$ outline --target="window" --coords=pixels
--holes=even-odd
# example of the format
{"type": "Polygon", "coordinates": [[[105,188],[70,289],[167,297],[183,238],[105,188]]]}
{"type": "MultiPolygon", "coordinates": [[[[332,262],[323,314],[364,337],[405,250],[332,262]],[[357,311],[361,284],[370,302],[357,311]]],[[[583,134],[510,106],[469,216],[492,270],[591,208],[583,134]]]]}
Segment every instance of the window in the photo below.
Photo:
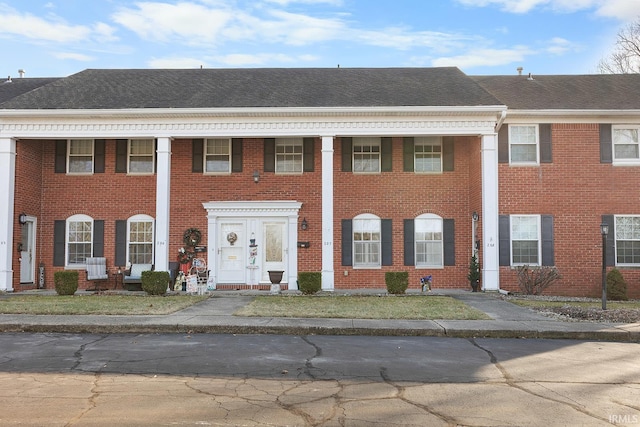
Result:
{"type": "Polygon", "coordinates": [[[205,139],[205,173],[230,173],[231,169],[231,147],[229,139],[205,139]]]}
{"type": "Polygon", "coordinates": [[[536,215],[514,215],[510,217],[511,231],[511,243],[512,265],[540,265],[540,225],[540,216],[536,215]]]}
{"type": "Polygon", "coordinates": [[[363,268],[377,268],[381,266],[381,221],[379,217],[371,214],[363,214],[355,217],[353,221],[353,249],[354,259],[353,266],[363,268]]]}
{"type": "Polygon", "coordinates": [[[93,230],[93,219],[85,215],[75,215],[68,218],[66,222],[66,265],[71,267],[76,266],[84,266],[87,258],[92,256],[93,240],[92,242],[93,230]]]}
{"type": "Polygon", "coordinates": [[[303,169],[303,142],[302,138],[277,138],[275,141],[275,149],[276,153],[275,160],[275,173],[302,173],[303,169]]]}
{"type": "Polygon", "coordinates": [[[127,235],[127,246],[128,254],[127,259],[133,264],[153,264],[154,234],[154,219],[146,215],[137,215],[130,218],[127,223],[128,230],[127,235]]]}
{"type": "Polygon", "coordinates": [[[425,214],[418,216],[415,220],[415,263],[416,267],[443,267],[443,222],[441,217],[433,214],[425,214]]]}
{"type": "Polygon", "coordinates": [[[615,219],[615,225],[616,265],[636,265],[640,264],[640,216],[617,216],[615,219]]]}
{"type": "Polygon", "coordinates": [[[380,139],[381,138],[370,137],[366,138],[353,138],[353,172],[358,173],[377,173],[381,171],[380,162],[380,146],[381,148],[380,139]]]}
{"type": "Polygon", "coordinates": [[[75,140],[70,140],[68,146],[68,173],[76,173],[78,174],[93,173],[94,141],[90,139],[77,139],[75,140]]]}
{"type": "Polygon", "coordinates": [[[536,164],[539,162],[538,155],[538,125],[509,125],[509,138],[510,160],[512,164],[516,163],[525,164],[536,164]]]}
{"type": "Polygon", "coordinates": [[[439,137],[415,137],[414,154],[414,170],[419,173],[438,172],[442,172],[442,139],[439,137]]]}
{"type": "Polygon", "coordinates": [[[149,174],[154,172],[154,161],[155,143],[153,139],[133,139],[129,141],[129,161],[128,172],[130,173],[149,174]]]}
{"type": "Polygon", "coordinates": [[[613,133],[612,137],[613,143],[613,155],[615,161],[636,161],[640,160],[640,148],[639,133],[640,127],[632,126],[613,126],[612,129],[613,133]]]}

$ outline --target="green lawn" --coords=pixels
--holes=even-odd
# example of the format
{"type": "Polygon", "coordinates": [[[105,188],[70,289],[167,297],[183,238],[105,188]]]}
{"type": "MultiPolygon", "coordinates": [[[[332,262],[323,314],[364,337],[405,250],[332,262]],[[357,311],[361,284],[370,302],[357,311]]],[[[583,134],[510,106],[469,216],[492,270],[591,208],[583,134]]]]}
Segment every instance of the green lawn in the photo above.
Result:
{"type": "Polygon", "coordinates": [[[233,313],[238,316],[264,317],[331,318],[376,319],[413,319],[426,320],[430,319],[469,320],[491,319],[483,313],[470,307],[463,303],[452,298],[443,296],[294,296],[259,296],[248,305],[233,313]]]}
{"type": "Polygon", "coordinates": [[[22,314],[55,315],[71,314],[80,315],[84,314],[129,315],[154,315],[168,314],[190,306],[209,297],[206,296],[190,296],[186,295],[170,296],[91,295],[73,296],[27,295],[5,295],[0,300],[0,314],[22,314]]]}

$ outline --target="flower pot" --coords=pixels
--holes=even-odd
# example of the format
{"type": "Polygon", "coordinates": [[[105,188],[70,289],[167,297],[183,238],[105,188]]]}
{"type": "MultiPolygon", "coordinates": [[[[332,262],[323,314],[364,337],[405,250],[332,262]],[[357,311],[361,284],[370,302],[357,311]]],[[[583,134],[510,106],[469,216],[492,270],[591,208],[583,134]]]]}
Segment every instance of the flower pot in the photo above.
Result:
{"type": "Polygon", "coordinates": [[[478,292],[479,288],[479,281],[477,280],[473,280],[475,281],[471,281],[472,292],[478,292]]]}
{"type": "Polygon", "coordinates": [[[269,274],[269,278],[271,282],[271,288],[270,293],[275,294],[279,294],[280,292],[280,283],[282,279],[284,271],[276,270],[269,270],[268,272],[269,274]]]}

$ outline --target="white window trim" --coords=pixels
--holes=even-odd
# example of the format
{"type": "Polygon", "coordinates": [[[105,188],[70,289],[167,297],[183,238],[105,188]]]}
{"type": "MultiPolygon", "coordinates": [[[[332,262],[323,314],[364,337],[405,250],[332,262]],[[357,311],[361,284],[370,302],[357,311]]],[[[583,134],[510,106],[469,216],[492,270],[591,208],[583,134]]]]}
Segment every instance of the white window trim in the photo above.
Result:
{"type": "Polygon", "coordinates": [[[152,251],[152,260],[151,264],[155,264],[155,247],[154,243],[155,237],[155,222],[154,218],[148,215],[140,214],[129,217],[127,220],[126,235],[126,260],[130,261],[130,226],[132,222],[152,222],[152,239],[151,243],[152,251]]]}
{"type": "Polygon", "coordinates": [[[94,174],[95,168],[95,139],[79,138],[75,138],[67,140],[66,166],[66,173],[72,175],[90,175],[94,174]],[[82,157],[79,155],[71,155],[71,149],[72,141],[91,141],[91,172],[78,172],[70,171],[72,157],[82,157]]]}
{"type": "Polygon", "coordinates": [[[134,138],[128,140],[127,147],[127,173],[133,175],[153,175],[155,172],[155,156],[156,158],[155,140],[152,138],[134,138]],[[151,172],[132,172],[130,168],[131,158],[134,157],[145,157],[149,155],[133,155],[131,152],[131,143],[134,141],[151,141],[152,145],[151,156],[151,172]]]}
{"type": "Polygon", "coordinates": [[[414,137],[414,157],[413,155],[414,162],[414,172],[417,174],[441,174],[443,171],[443,137],[414,137]],[[416,146],[418,145],[440,145],[440,166],[439,170],[435,171],[417,171],[417,157],[416,146]],[[432,139],[437,139],[437,142],[433,143],[429,141],[432,139]]]}
{"type": "MultiPolygon", "coordinates": [[[[536,166],[540,165],[540,152],[539,129],[539,125],[533,124],[511,124],[508,126],[509,138],[509,164],[515,166],[536,166]],[[512,145],[524,145],[522,144],[517,144],[513,143],[512,132],[515,127],[534,127],[535,131],[535,145],[536,161],[512,161],[512,145]]],[[[532,143],[527,145],[533,145],[532,143]]]]}
{"type": "Polygon", "coordinates": [[[640,125],[612,125],[611,134],[611,142],[612,162],[614,165],[621,166],[636,166],[640,165],[640,125]],[[615,135],[615,130],[619,130],[622,129],[634,129],[638,131],[639,137],[638,145],[639,155],[638,159],[616,159],[615,140],[614,133],[615,135]]]}
{"type": "Polygon", "coordinates": [[[304,170],[304,142],[303,138],[275,138],[275,151],[274,168],[275,174],[282,175],[299,175],[303,174],[304,170]],[[300,171],[278,171],[278,145],[295,145],[299,146],[301,150],[300,155],[300,171]]]}
{"type": "MultiPolygon", "coordinates": [[[[360,214],[353,218],[352,243],[352,254],[353,260],[352,265],[354,269],[378,269],[382,268],[382,227],[381,218],[373,214],[360,214]],[[357,220],[378,220],[378,232],[380,236],[380,240],[378,240],[378,265],[368,264],[363,265],[356,263],[356,240],[354,237],[356,230],[355,224],[357,220]]],[[[359,243],[363,241],[358,240],[359,243]]]]}
{"type": "Polygon", "coordinates": [[[509,232],[510,244],[510,260],[511,266],[517,267],[525,265],[536,266],[542,266],[542,238],[541,219],[541,215],[521,214],[523,215],[510,215],[510,228],[509,232]],[[512,219],[516,217],[520,218],[527,217],[533,217],[537,219],[537,242],[538,258],[537,263],[515,263],[513,259],[514,259],[514,255],[513,244],[514,240],[513,235],[513,227],[514,221],[512,219]]]}
{"type": "Polygon", "coordinates": [[[65,269],[86,269],[86,263],[77,263],[71,264],[69,261],[69,243],[70,245],[69,236],[69,222],[91,222],[91,239],[89,243],[91,248],[91,252],[89,257],[93,257],[93,248],[94,220],[90,216],[82,214],[78,214],[70,216],[66,219],[65,224],[65,269]]]}
{"type": "MultiPolygon", "coordinates": [[[[638,267],[640,264],[628,263],[618,263],[617,258],[617,245],[618,241],[617,236],[618,218],[636,218],[640,217],[639,215],[628,214],[630,215],[614,215],[614,225],[613,230],[614,236],[613,240],[614,242],[614,246],[613,250],[614,254],[614,262],[615,266],[626,267],[638,267]]],[[[613,231],[609,230],[609,234],[613,231]]]]}
{"type": "Polygon", "coordinates": [[[205,138],[203,141],[203,173],[206,175],[230,175],[232,168],[232,140],[229,138],[205,138]],[[214,154],[208,154],[207,149],[207,142],[212,140],[226,141],[228,145],[228,171],[207,171],[207,155],[216,155],[214,154]]]}
{"type": "Polygon", "coordinates": [[[435,214],[422,214],[414,219],[414,263],[416,269],[444,269],[444,229],[443,218],[435,214]],[[417,222],[420,220],[426,220],[438,220],[440,223],[440,231],[442,238],[440,241],[440,246],[441,264],[435,265],[419,264],[417,259],[418,255],[417,222]]]}
{"type": "Polygon", "coordinates": [[[379,137],[354,137],[352,140],[352,156],[353,174],[359,174],[364,175],[379,174],[381,173],[382,151],[382,139],[379,137]],[[377,171],[357,171],[355,166],[356,162],[356,157],[355,146],[378,146],[378,160],[377,171]]]}

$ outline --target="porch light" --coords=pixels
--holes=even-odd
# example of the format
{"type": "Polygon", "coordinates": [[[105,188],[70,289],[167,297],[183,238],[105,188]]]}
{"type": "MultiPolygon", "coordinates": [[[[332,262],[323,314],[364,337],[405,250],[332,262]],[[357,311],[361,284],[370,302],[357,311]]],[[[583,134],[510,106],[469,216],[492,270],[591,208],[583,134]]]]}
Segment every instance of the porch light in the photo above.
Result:
{"type": "Polygon", "coordinates": [[[302,230],[307,230],[308,228],[308,223],[305,216],[302,221],[300,226],[302,230]]]}
{"type": "Polygon", "coordinates": [[[27,215],[25,213],[21,213],[18,218],[19,222],[19,224],[23,225],[26,224],[27,220],[27,215]]]}
{"type": "Polygon", "coordinates": [[[478,221],[479,219],[479,215],[477,211],[474,211],[472,215],[472,220],[474,221],[478,221]]]}
{"type": "Polygon", "coordinates": [[[606,276],[606,245],[607,237],[609,229],[609,225],[606,223],[601,223],[600,228],[601,233],[602,237],[602,310],[606,310],[606,299],[607,301],[606,293],[607,289],[606,276]]]}
{"type": "Polygon", "coordinates": [[[259,171],[257,170],[256,169],[253,173],[253,179],[255,183],[258,183],[260,178],[259,171]]]}

